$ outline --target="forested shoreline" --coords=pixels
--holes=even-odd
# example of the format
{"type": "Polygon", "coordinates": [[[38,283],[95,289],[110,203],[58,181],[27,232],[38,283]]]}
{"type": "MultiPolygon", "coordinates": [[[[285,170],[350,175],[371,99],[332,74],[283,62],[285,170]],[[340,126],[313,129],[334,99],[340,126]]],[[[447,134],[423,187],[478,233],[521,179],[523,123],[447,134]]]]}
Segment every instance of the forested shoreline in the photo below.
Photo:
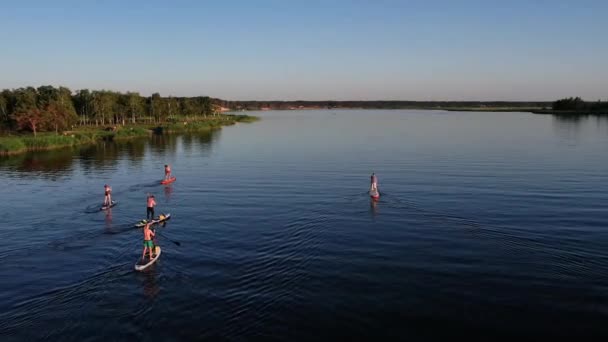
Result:
{"type": "Polygon", "coordinates": [[[58,132],[71,129],[75,126],[131,124],[143,123],[152,124],[158,124],[174,121],[179,117],[194,120],[212,117],[219,114],[222,101],[205,96],[193,97],[164,97],[157,93],[147,97],[142,96],[136,92],[128,92],[124,93],[106,90],[92,90],[84,89],[73,92],[67,87],[41,86],[37,88],[29,87],[10,90],[6,89],[0,92],[0,130],[6,132],[29,131],[35,135],[39,132],[50,131],[58,132]]]}
{"type": "Polygon", "coordinates": [[[547,110],[533,111],[536,113],[543,114],[566,115],[608,115],[608,101],[600,101],[600,100],[593,102],[585,101],[579,97],[570,97],[555,101],[552,105],[552,110],[547,110]]]}
{"type": "Polygon", "coordinates": [[[608,102],[586,102],[579,97],[562,99],[554,102],[466,101],[228,101],[206,96],[186,97],[161,96],[158,92],[146,97],[136,92],[119,92],[107,90],[92,90],[84,89],[73,91],[66,87],[45,85],[36,88],[32,87],[5,89],[0,92],[0,133],[32,132],[35,136],[40,132],[60,132],[73,129],[78,126],[87,126],[139,124],[157,125],[181,121],[196,121],[217,117],[222,111],[322,109],[430,109],[492,111],[509,111],[524,110],[538,113],[567,114],[573,115],[584,114],[608,114],[608,102]]]}
{"type": "Polygon", "coordinates": [[[146,98],[135,92],[123,93],[105,90],[92,90],[85,89],[74,92],[65,87],[41,86],[37,88],[29,87],[10,90],[6,89],[0,92],[0,134],[0,155],[8,155],[38,150],[48,150],[57,148],[96,143],[102,140],[126,139],[148,136],[154,133],[174,133],[187,132],[192,133],[211,130],[241,122],[256,121],[256,117],[245,115],[230,115],[222,114],[226,109],[222,101],[205,96],[193,97],[163,97],[156,93],[146,98]]]}

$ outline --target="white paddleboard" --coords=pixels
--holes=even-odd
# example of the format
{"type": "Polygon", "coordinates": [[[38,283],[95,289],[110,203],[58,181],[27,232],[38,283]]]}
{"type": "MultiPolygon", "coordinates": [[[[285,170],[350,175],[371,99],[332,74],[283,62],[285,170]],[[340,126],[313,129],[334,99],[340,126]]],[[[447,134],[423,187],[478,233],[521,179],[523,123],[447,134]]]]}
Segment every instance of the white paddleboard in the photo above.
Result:
{"type": "Polygon", "coordinates": [[[100,210],[105,210],[115,206],[117,203],[116,201],[112,201],[110,205],[108,206],[103,206],[102,204],[102,208],[101,206],[100,210]]]}
{"type": "Polygon", "coordinates": [[[151,260],[147,258],[145,259],[140,258],[136,264],[135,265],[135,270],[139,271],[143,271],[144,270],[153,264],[159,258],[161,253],[161,249],[160,246],[155,246],[156,256],[152,259],[151,260]]]}

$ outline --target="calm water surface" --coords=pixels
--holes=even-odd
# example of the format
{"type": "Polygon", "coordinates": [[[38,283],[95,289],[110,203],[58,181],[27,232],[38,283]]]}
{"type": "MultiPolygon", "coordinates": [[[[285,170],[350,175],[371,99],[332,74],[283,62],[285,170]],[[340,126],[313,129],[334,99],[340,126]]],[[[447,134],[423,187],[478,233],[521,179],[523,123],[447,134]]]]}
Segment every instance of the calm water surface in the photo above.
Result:
{"type": "Polygon", "coordinates": [[[326,111],[261,112],[262,121],[195,136],[157,136],[147,139],[0,159],[0,216],[0,337],[2,341],[41,340],[180,340],[203,339],[242,340],[292,340],[402,338],[421,340],[447,336],[607,336],[608,332],[608,121],[595,118],[571,120],[525,113],[467,113],[432,111],[326,111]],[[132,269],[142,250],[142,233],[131,225],[145,216],[146,193],[156,194],[159,212],[170,212],[174,217],[158,231],[163,253],[158,263],[142,274],[132,269]],[[103,183],[109,183],[119,204],[107,213],[96,211],[103,198],[103,183]],[[370,172],[377,172],[382,198],[375,204],[367,195],[370,172]],[[166,163],[172,164],[177,180],[172,186],[157,185],[166,163]]]}

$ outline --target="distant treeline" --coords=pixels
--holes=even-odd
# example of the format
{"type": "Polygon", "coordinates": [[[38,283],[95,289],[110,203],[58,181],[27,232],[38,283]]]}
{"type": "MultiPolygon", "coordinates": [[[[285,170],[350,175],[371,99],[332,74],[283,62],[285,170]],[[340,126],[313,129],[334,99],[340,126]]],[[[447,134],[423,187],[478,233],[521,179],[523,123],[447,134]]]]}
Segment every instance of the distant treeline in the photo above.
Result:
{"type": "Polygon", "coordinates": [[[478,101],[230,101],[225,104],[234,110],[278,110],[301,109],[313,109],[317,108],[330,109],[334,108],[339,109],[359,108],[364,109],[438,109],[461,108],[533,108],[549,108],[552,102],[527,102],[493,101],[488,102],[478,101]]]}
{"type": "Polygon", "coordinates": [[[608,114],[608,102],[606,101],[588,102],[584,101],[579,97],[571,97],[558,100],[553,103],[552,107],[554,111],[559,112],[595,114],[608,114]]]}
{"type": "Polygon", "coordinates": [[[145,98],[136,92],[129,92],[123,93],[104,90],[92,90],[84,89],[73,92],[65,87],[41,86],[37,88],[29,87],[10,90],[6,89],[0,92],[0,131],[11,131],[26,130],[34,133],[42,131],[59,131],[68,129],[77,124],[84,125],[120,124],[141,122],[160,123],[177,116],[185,116],[194,118],[212,115],[216,113],[215,109],[222,105],[224,101],[207,97],[162,97],[157,93],[145,98]]]}

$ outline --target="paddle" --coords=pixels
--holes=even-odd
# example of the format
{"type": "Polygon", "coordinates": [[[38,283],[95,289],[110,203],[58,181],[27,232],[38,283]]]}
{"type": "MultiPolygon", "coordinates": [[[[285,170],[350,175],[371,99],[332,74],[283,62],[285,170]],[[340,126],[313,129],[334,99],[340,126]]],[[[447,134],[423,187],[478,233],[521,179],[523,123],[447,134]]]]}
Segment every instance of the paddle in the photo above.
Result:
{"type": "Polygon", "coordinates": [[[181,246],[181,243],[179,241],[175,241],[171,239],[160,233],[160,231],[157,233],[155,229],[155,233],[156,233],[160,236],[161,236],[178,246],[181,246]]]}

